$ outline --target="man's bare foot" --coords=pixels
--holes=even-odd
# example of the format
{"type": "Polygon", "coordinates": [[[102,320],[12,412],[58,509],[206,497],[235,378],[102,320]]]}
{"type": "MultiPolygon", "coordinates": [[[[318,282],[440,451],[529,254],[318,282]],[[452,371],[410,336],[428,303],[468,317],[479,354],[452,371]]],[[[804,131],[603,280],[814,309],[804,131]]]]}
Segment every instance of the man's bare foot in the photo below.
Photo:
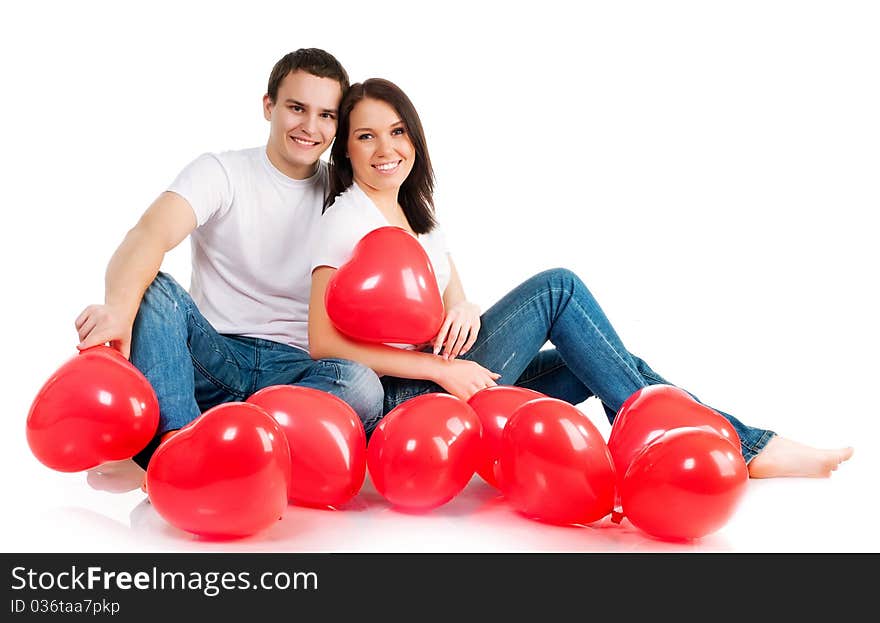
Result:
{"type": "Polygon", "coordinates": [[[818,449],[776,435],[768,442],[762,451],[748,463],[749,478],[797,477],[826,478],[842,463],[852,456],[854,449],[850,447],[835,449],[818,449]]]}
{"type": "Polygon", "coordinates": [[[142,479],[143,470],[130,459],[125,459],[103,463],[87,471],[87,484],[95,490],[101,490],[116,493],[128,492],[136,489],[142,479]]]}

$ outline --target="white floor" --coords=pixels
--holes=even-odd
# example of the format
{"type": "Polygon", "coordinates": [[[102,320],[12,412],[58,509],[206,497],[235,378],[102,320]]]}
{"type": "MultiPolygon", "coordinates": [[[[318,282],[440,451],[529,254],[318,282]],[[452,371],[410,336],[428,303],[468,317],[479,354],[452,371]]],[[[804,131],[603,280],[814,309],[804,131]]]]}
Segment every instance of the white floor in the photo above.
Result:
{"type": "MultiPolygon", "coordinates": [[[[642,3],[546,3],[505,7],[501,29],[497,7],[470,2],[459,11],[438,3],[383,3],[383,12],[361,2],[342,2],[331,20],[310,18],[309,33],[296,32],[305,11],[298,3],[253,2],[212,12],[212,29],[205,29],[203,6],[157,1],[146,11],[50,1],[16,6],[0,39],[7,97],[0,118],[4,203],[9,227],[0,250],[5,296],[1,306],[3,403],[0,412],[0,471],[3,475],[0,551],[151,551],[456,552],[561,551],[880,552],[878,356],[880,345],[877,224],[880,87],[876,82],[880,12],[874,3],[642,3]],[[34,395],[55,368],[75,354],[74,320],[86,305],[104,301],[104,273],[113,251],[153,199],[200,153],[263,145],[269,131],[260,107],[271,64],[290,49],[314,45],[335,53],[357,81],[376,75],[392,79],[411,95],[422,115],[438,180],[437,209],[469,298],[485,309],[525,278],[543,269],[564,265],[585,279],[629,348],[667,378],[746,422],[819,447],[855,446],[855,456],[828,480],[751,481],[744,501],[724,529],[693,544],[670,544],[648,538],[627,524],[569,528],[547,526],[517,515],[478,477],[451,503],[421,516],[393,511],[368,483],[345,509],[330,512],[290,506],[282,520],[265,532],[237,542],[207,543],[169,527],[145,499],[137,472],[59,474],[36,462],[25,442],[25,418],[34,395]],[[157,50],[155,33],[168,33],[157,50]]],[[[188,286],[191,247],[186,241],[166,256],[162,268],[188,286]]],[[[608,424],[588,400],[587,413],[607,436],[608,424]]]]}
{"type": "MultiPolygon", "coordinates": [[[[20,468],[7,483],[2,550],[9,552],[53,551],[68,552],[178,552],[182,551],[285,552],[880,552],[880,511],[876,491],[876,453],[864,446],[829,479],[794,479],[750,480],[746,496],[731,519],[720,531],[689,544],[673,543],[652,539],[626,521],[616,526],[608,518],[587,527],[563,527],[547,525],[525,518],[511,509],[497,491],[475,476],[465,490],[450,503],[426,513],[412,514],[393,510],[367,479],[360,493],[340,510],[320,510],[289,505],[281,521],[261,533],[237,541],[211,542],[179,530],[165,523],[139,488],[144,472],[129,460],[87,472],[64,474],[47,469],[31,457],[22,457],[20,468]]],[[[583,407],[598,424],[592,403],[588,401],[583,407]]]]}

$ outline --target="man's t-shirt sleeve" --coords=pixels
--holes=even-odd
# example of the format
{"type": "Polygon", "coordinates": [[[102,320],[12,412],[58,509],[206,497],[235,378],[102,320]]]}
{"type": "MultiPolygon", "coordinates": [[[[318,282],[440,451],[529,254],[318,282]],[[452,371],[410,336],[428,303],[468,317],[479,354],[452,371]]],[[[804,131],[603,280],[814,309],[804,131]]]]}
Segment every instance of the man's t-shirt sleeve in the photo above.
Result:
{"type": "Polygon", "coordinates": [[[176,193],[188,201],[196,216],[199,227],[213,217],[225,214],[231,205],[233,197],[232,189],[228,174],[218,158],[213,154],[203,154],[186,166],[172,183],[167,190],[176,193]]]}

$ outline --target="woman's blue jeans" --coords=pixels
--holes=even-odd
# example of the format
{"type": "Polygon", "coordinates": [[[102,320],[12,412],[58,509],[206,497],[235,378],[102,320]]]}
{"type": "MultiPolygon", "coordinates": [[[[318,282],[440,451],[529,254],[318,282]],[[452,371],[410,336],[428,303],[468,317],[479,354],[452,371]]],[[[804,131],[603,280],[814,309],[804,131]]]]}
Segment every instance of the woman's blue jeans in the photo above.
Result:
{"type": "MultiPolygon", "coordinates": [[[[671,384],[650,368],[647,363],[627,350],[598,303],[578,276],[566,269],[551,269],[535,275],[511,291],[482,315],[480,333],[473,347],[461,358],[475,361],[486,368],[502,375],[497,384],[523,386],[576,405],[592,396],[600,398],[610,423],[626,399],[639,388],[654,384],[671,384]],[[555,345],[554,349],[540,350],[548,341],[555,345]]],[[[416,395],[445,390],[432,382],[385,376],[381,378],[385,391],[384,413],[416,395]]],[[[716,409],[733,425],[740,438],[742,454],[746,462],[751,460],[776,433],[747,426],[732,416],[716,409]]],[[[365,423],[370,434],[381,418],[365,423]]]]}
{"type": "Polygon", "coordinates": [[[201,314],[187,291],[170,276],[160,272],[145,292],[133,326],[131,361],[148,379],[157,395],[160,411],[160,421],[156,436],[150,444],[133,459],[145,469],[163,433],[183,427],[211,407],[231,401],[243,401],[264,387],[287,384],[304,386],[328,392],[347,402],[364,422],[373,422],[382,416],[383,388],[377,376],[371,369],[351,361],[340,359],[313,360],[306,351],[285,344],[258,338],[219,334],[201,314]]]}

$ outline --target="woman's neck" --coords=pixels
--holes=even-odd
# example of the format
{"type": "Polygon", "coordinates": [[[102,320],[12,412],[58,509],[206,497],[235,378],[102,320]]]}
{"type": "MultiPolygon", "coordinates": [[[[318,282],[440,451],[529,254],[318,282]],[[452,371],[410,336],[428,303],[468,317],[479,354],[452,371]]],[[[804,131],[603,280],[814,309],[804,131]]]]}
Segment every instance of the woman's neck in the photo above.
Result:
{"type": "Polygon", "coordinates": [[[398,209],[398,194],[399,188],[393,189],[380,190],[372,187],[362,182],[355,180],[359,187],[373,202],[384,213],[398,209]]]}
{"type": "Polygon", "coordinates": [[[376,206],[390,224],[402,227],[412,233],[412,228],[411,228],[401,206],[398,201],[398,189],[380,190],[354,180],[358,186],[376,206]]]}

